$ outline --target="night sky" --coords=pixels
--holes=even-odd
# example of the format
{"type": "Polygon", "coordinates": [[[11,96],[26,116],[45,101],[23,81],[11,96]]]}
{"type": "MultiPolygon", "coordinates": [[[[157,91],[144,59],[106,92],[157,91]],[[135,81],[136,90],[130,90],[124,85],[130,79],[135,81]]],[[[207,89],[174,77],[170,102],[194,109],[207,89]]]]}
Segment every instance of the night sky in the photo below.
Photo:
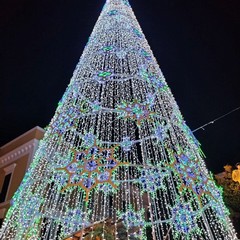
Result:
{"type": "MultiPolygon", "coordinates": [[[[66,88],[89,36],[104,4],[104,0],[46,0],[37,1],[23,0],[0,1],[0,79],[1,83],[0,92],[0,146],[4,144],[37,125],[43,127],[48,124],[54,113],[58,103],[66,88]]],[[[130,2],[143,30],[156,57],[186,121],[192,130],[235,108],[240,105],[240,0],[131,0],[130,2]]],[[[207,157],[206,162],[209,169],[215,173],[221,171],[224,165],[240,162],[240,110],[208,127],[204,131],[200,130],[194,134],[200,141],[207,157]]]]}

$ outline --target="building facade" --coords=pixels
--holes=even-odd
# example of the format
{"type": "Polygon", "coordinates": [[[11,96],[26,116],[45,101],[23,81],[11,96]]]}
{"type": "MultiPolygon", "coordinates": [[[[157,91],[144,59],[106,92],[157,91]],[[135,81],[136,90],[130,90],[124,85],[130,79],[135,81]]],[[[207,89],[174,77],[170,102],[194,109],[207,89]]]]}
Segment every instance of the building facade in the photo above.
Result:
{"type": "Polygon", "coordinates": [[[19,186],[28,168],[28,167],[32,160],[35,152],[38,146],[39,142],[43,137],[44,133],[43,129],[38,126],[30,130],[8,143],[1,147],[0,148],[0,227],[1,225],[9,207],[10,207],[11,200],[15,192],[19,186]]]}

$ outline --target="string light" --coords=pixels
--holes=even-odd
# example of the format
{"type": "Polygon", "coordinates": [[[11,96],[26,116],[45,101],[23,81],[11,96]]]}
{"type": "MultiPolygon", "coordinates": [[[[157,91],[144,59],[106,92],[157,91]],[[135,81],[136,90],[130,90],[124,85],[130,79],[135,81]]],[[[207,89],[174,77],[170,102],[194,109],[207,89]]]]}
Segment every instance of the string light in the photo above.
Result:
{"type": "Polygon", "coordinates": [[[105,5],[73,74],[71,81],[64,94],[42,140],[31,165],[14,197],[0,232],[0,239],[35,239],[64,239],[77,232],[81,239],[91,239],[97,235],[98,239],[116,239],[120,240],[141,239],[214,239],[237,240],[236,234],[228,216],[228,212],[223,203],[221,190],[217,188],[205,165],[200,145],[186,124],[145,37],[127,0],[107,0],[105,5]]]}

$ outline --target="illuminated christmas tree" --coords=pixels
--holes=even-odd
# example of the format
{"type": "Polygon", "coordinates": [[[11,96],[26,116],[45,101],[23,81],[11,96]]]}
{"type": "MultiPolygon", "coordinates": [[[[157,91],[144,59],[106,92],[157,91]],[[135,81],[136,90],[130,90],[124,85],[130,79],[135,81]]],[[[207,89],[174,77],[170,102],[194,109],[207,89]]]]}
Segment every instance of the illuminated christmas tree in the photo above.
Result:
{"type": "Polygon", "coordinates": [[[221,190],[217,188],[205,166],[200,146],[183,119],[178,107],[127,0],[107,0],[107,1],[85,48],[71,80],[42,141],[28,172],[13,199],[0,233],[0,238],[17,240],[64,239],[78,231],[78,239],[142,239],[152,239],[156,240],[169,239],[238,239],[228,217],[228,212],[223,203],[221,190]]]}

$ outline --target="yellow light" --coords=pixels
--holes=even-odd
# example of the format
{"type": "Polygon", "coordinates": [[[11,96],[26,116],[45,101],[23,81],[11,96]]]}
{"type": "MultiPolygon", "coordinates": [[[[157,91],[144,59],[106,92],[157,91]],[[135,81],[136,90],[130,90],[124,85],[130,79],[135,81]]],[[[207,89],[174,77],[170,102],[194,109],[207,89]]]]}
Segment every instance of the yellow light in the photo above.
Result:
{"type": "Polygon", "coordinates": [[[239,182],[240,185],[240,165],[237,165],[237,167],[238,169],[233,171],[232,173],[232,177],[233,181],[238,182],[239,182]]]}

